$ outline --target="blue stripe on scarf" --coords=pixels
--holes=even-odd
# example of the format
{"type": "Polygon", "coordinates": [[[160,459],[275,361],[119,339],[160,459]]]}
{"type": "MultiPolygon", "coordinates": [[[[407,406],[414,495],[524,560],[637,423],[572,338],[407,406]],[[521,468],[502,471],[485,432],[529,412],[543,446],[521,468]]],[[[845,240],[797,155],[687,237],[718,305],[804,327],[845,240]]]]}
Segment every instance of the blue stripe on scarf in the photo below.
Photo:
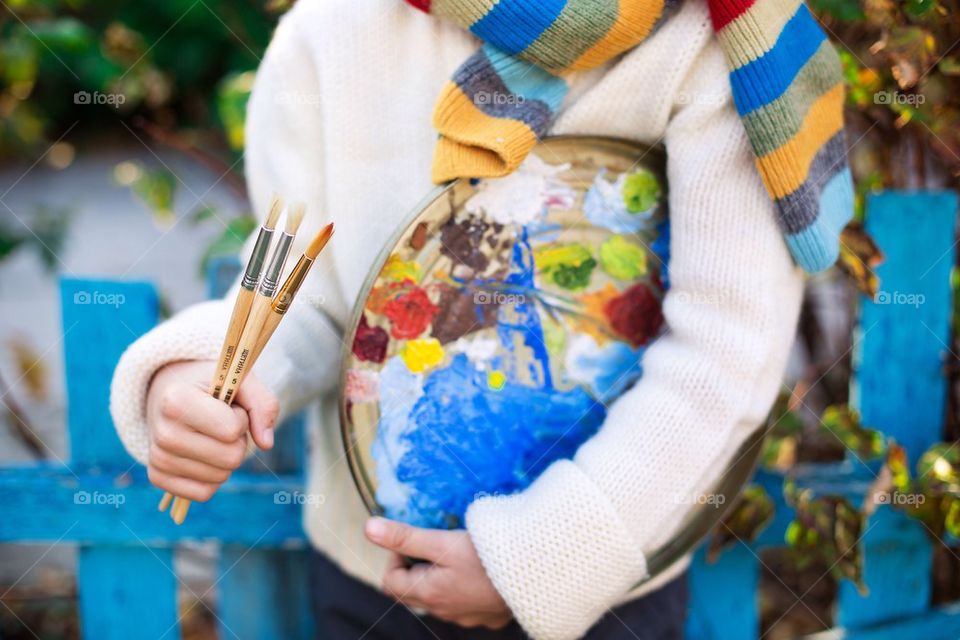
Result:
{"type": "Polygon", "coordinates": [[[762,56],[733,71],[730,76],[735,104],[740,114],[745,115],[771,102],[781,96],[790,85],[800,70],[815,53],[826,36],[810,13],[805,4],[800,4],[797,11],[786,24],[774,46],[762,56]]]}
{"type": "Polygon", "coordinates": [[[500,0],[486,15],[471,26],[470,31],[485,42],[511,54],[519,54],[537,39],[557,19],[568,0],[500,0]]]}
{"type": "Polygon", "coordinates": [[[820,210],[818,218],[801,232],[785,235],[788,247],[798,265],[808,272],[813,273],[825,270],[836,262],[839,252],[838,236],[852,217],[853,209],[852,203],[854,198],[852,177],[849,167],[844,170],[834,175],[823,189],[820,199],[820,210]]]}
{"type": "Polygon", "coordinates": [[[539,100],[547,105],[554,114],[558,111],[568,90],[566,81],[533,64],[518,59],[485,44],[484,51],[490,63],[495,70],[506,87],[513,95],[522,96],[525,101],[539,100]]]}

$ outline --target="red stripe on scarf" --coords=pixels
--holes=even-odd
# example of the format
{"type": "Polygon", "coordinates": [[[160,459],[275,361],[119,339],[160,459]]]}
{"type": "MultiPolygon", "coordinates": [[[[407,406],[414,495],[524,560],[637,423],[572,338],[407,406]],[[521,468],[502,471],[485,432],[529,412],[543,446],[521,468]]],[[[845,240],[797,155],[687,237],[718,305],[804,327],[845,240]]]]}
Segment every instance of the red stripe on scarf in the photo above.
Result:
{"type": "Polygon", "coordinates": [[[754,4],[755,0],[708,0],[709,9],[714,29],[717,32],[744,13],[754,4]]]}

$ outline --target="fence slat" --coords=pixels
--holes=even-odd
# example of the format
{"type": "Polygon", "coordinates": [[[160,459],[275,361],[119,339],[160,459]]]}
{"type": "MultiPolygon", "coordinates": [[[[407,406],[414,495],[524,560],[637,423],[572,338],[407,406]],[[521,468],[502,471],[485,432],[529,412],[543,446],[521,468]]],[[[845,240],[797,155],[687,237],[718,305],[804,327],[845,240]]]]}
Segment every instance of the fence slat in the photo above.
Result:
{"type": "Polygon", "coordinates": [[[310,611],[308,578],[309,551],[283,551],[245,548],[226,544],[220,551],[219,614],[220,637],[224,639],[255,640],[307,640],[313,637],[313,626],[310,611]]]}
{"type": "Polygon", "coordinates": [[[153,638],[157,640],[175,640],[181,637],[176,604],[177,582],[173,567],[173,549],[149,549],[145,547],[98,546],[81,548],[78,555],[77,575],[79,594],[79,608],[84,637],[100,640],[129,640],[133,638],[153,638]]]}
{"type": "Polygon", "coordinates": [[[942,438],[947,388],[943,367],[950,337],[951,298],[950,273],[956,259],[955,236],[957,196],[954,192],[932,193],[885,192],[871,197],[868,201],[866,227],[886,256],[885,262],[876,270],[881,282],[881,291],[876,302],[863,299],[860,327],[861,337],[854,396],[865,424],[881,430],[906,448],[913,464],[926,448],[942,438]]]}
{"type": "Polygon", "coordinates": [[[753,551],[740,543],[722,553],[714,564],[705,563],[705,552],[702,547],[695,555],[692,568],[688,575],[690,603],[685,635],[692,640],[752,640],[759,636],[759,616],[757,602],[760,567],[759,560],[753,551]]]}
{"type": "MultiPolygon", "coordinates": [[[[882,287],[875,301],[863,300],[860,324],[860,346],[856,361],[854,399],[866,425],[876,428],[906,447],[912,465],[929,445],[941,439],[946,403],[947,384],[942,365],[948,342],[951,307],[950,272],[955,261],[954,235],[957,205],[956,193],[914,193],[888,192],[871,197],[868,202],[866,227],[887,257],[877,271],[882,287]]],[[[929,608],[932,551],[921,524],[885,507],[878,510],[867,523],[863,539],[864,579],[870,594],[862,598],[848,582],[840,585],[838,622],[849,630],[920,614],[929,608]]]]}
{"type": "MultiPolygon", "coordinates": [[[[71,279],[61,279],[61,292],[69,430],[71,457],[68,471],[77,477],[78,483],[70,502],[61,506],[62,529],[86,524],[88,517],[100,512],[117,510],[97,501],[98,492],[115,499],[126,494],[104,485],[106,479],[122,483],[124,472],[132,462],[115,433],[109,413],[109,389],[114,367],[125,347],[157,323],[159,305],[155,290],[150,284],[71,279]],[[94,486],[83,485],[83,477],[96,479],[94,486]],[[74,525],[69,524],[74,515],[79,516],[74,525]],[[97,479],[97,471],[106,475],[97,479]]],[[[80,590],[79,607],[84,636],[91,638],[163,637],[175,640],[180,637],[176,614],[176,578],[172,571],[172,551],[156,550],[140,543],[127,547],[100,546],[80,548],[77,579],[80,590]]],[[[129,528],[121,521],[112,528],[129,528]]]]}

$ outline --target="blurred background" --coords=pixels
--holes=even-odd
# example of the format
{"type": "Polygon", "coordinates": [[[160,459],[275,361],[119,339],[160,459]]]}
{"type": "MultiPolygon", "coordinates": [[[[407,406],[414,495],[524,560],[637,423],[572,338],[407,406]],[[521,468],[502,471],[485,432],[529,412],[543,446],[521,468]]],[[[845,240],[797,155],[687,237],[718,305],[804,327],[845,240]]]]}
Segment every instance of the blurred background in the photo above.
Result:
{"type": "MultiPolygon", "coordinates": [[[[58,277],[95,276],[154,282],[166,314],[207,297],[206,270],[212,258],[233,255],[254,226],[243,181],[244,108],[257,66],[277,21],[294,0],[168,0],[164,2],[121,2],[114,0],[0,0],[0,427],[0,464],[67,459],[63,356],[58,277]]],[[[886,190],[956,190],[960,173],[960,2],[949,0],[816,0],[812,4],[842,56],[848,88],[848,137],[857,187],[857,221],[863,221],[869,195],[886,190]]],[[[859,223],[845,231],[843,257],[835,270],[811,279],[784,394],[773,413],[762,461],[768,470],[787,475],[797,465],[842,460],[850,449],[879,463],[896,478],[901,452],[849,407],[859,304],[881,290],[875,270],[884,254],[859,223]]],[[[862,562],[854,543],[869,508],[843,497],[807,495],[786,483],[785,499],[801,513],[780,548],[764,551],[759,597],[760,628],[767,638],[791,638],[833,627],[838,584],[859,582],[862,562]]],[[[0,638],[78,638],[74,549],[69,544],[0,545],[0,638]]],[[[960,492],[957,455],[960,362],[955,309],[942,365],[948,391],[941,448],[933,453],[937,481],[910,488],[929,496],[924,509],[903,508],[930,530],[934,559],[929,585],[933,605],[960,600],[960,492]]],[[[178,573],[191,588],[184,591],[184,637],[215,637],[216,594],[211,545],[195,544],[178,549],[178,573]],[[209,608],[188,605],[201,592],[209,608]]],[[[774,500],[759,486],[753,488],[710,543],[713,556],[740,539],[752,539],[771,521],[774,500]]],[[[954,264],[951,283],[955,293],[960,278],[954,264]]]]}

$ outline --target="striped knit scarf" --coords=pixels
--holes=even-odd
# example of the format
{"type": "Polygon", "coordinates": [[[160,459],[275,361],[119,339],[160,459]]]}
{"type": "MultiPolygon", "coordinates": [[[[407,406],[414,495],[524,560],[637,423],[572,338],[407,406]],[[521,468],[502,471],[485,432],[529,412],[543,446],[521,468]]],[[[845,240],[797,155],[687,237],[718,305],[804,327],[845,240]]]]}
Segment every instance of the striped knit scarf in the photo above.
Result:
{"type": "MultiPolygon", "coordinates": [[[[563,74],[597,66],[635,47],[650,34],[678,0],[406,0],[423,11],[451,19],[486,43],[459,68],[451,82],[443,89],[433,118],[440,135],[434,159],[433,178],[437,183],[460,177],[488,177],[505,175],[515,170],[549,128],[568,90],[563,74]]],[[[802,0],[707,0],[713,25],[728,62],[734,102],[746,128],[764,184],[776,206],[778,221],[790,250],[798,264],[811,273],[831,266],[838,255],[839,234],[852,215],[853,188],[846,157],[842,115],[844,92],[838,56],[802,0]]]]}

